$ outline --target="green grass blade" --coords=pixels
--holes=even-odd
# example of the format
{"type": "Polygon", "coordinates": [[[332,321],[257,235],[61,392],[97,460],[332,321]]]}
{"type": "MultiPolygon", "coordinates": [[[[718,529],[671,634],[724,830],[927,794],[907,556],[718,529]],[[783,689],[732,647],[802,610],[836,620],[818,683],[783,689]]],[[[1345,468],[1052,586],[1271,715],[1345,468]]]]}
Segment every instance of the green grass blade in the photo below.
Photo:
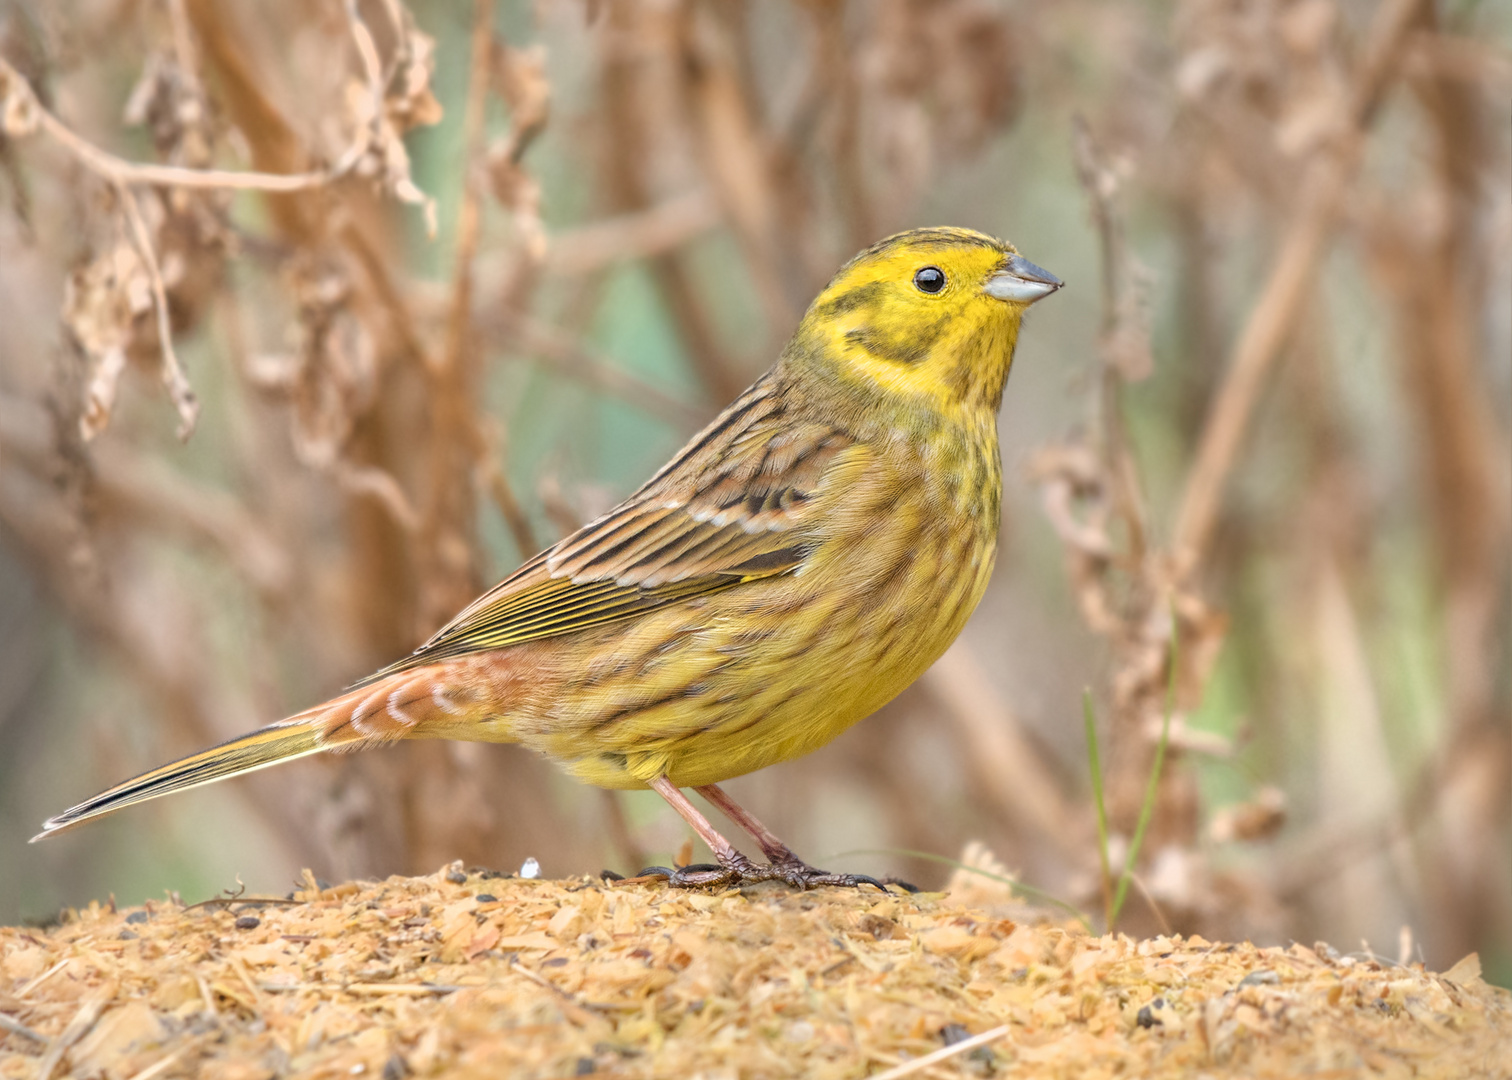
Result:
{"type": "Polygon", "coordinates": [[[1090,688],[1083,688],[1083,713],[1090,774],[1095,803],[1101,875],[1101,889],[1104,906],[1105,927],[1111,933],[1113,926],[1113,894],[1109,850],[1108,826],[1094,707],[1090,688]]]}
{"type": "Polygon", "coordinates": [[[1122,908],[1133,871],[1147,828],[1152,817],[1167,748],[1172,717],[1179,656],[1178,624],[1173,610],[1172,617],[1171,655],[1161,732],[1135,831],[1127,853],[1114,898],[1109,925],[1110,931],[1122,908]]]}

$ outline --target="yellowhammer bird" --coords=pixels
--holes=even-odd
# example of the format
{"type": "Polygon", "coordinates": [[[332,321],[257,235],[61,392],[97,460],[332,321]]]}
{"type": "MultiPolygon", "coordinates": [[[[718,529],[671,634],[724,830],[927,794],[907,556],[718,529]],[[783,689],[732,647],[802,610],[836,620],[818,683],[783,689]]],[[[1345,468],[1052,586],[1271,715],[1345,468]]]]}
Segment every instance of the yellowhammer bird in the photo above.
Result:
{"type": "Polygon", "coordinates": [[[403,739],[436,738],[525,744],[599,787],[655,789],[707,841],[718,863],[658,871],[684,887],[779,879],[800,887],[875,881],[813,869],[722,791],[718,782],[815,750],[891,699],[920,675],[958,635],[982,595],[994,564],[1000,516],[1000,467],[996,420],[1023,313],[1062,283],[999,240],[969,230],[938,228],[899,233],[860,253],[843,267],[810,307],[777,363],[624,503],[525,563],[410,655],[333,700],[237,739],[126,781],[46,822],[38,839],[131,804],[317,752],[357,750],[403,739]],[[756,865],[721,837],[680,790],[695,789],[757,840],[769,863],[756,865]]]}

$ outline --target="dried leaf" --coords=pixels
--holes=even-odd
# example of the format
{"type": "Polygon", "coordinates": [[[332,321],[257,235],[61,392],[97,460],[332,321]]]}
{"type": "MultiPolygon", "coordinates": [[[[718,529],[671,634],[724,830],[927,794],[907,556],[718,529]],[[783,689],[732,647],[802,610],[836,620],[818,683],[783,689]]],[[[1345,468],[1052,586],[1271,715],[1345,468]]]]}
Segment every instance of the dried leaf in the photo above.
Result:
{"type": "Polygon", "coordinates": [[[62,311],[63,322],[88,358],[89,371],[80,426],[82,437],[90,441],[109,425],[121,375],[127,366],[128,353],[152,307],[152,289],[146,268],[133,245],[122,239],[68,276],[62,311]]]}
{"type": "Polygon", "coordinates": [[[17,139],[33,134],[39,127],[41,118],[35,94],[27,80],[6,61],[0,57],[0,132],[9,138],[17,139]]]}
{"type": "MultiPolygon", "coordinates": [[[[373,179],[385,192],[405,203],[423,208],[429,234],[435,236],[436,212],[434,201],[414,183],[409,155],[402,136],[413,127],[438,123],[443,109],[429,88],[435,61],[435,40],[418,30],[408,12],[399,7],[401,21],[391,63],[391,73],[381,87],[375,86],[373,71],[364,79],[351,79],[346,87],[347,130],[363,133],[352,145],[361,151],[350,167],[355,174],[373,179]]],[[[359,26],[355,31],[366,38],[367,31],[359,26]]]]}
{"type": "Polygon", "coordinates": [[[1215,842],[1224,843],[1238,840],[1249,841],[1268,839],[1276,834],[1286,822],[1286,797],[1279,788],[1267,785],[1250,801],[1222,808],[1214,815],[1208,833],[1215,842]]]}
{"type": "Polygon", "coordinates": [[[545,258],[547,238],[540,214],[542,194],[539,182],[522,167],[521,160],[527,148],[544,126],[549,116],[550,90],[545,71],[546,53],[541,45],[519,50],[505,44],[494,51],[492,70],[494,87],[510,108],[510,125],[508,131],[487,149],[486,166],[491,190],[496,200],[512,214],[527,257],[534,262],[545,258]]]}

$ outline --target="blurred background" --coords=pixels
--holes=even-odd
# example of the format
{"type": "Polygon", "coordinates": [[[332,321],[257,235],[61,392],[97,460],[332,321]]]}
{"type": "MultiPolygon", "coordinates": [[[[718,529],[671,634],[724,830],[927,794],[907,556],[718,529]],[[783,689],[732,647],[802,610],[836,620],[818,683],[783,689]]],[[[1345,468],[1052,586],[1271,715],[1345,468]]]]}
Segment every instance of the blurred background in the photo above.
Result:
{"type": "Polygon", "coordinates": [[[654,795],[587,790],[517,748],[433,743],[300,763],[128,811],[37,847],[25,844],[44,818],[133,773],[287,715],[405,653],[521,559],[613,505],[773,360],[809,300],[847,256],[899,228],[952,224],[998,233],[1069,284],[1030,314],[1001,416],[1005,487],[1002,553],[991,589],[961,641],[914,689],[819,753],[728,786],[811,862],[940,885],[965,848],[1100,920],[1105,912],[1083,697],[1095,718],[1115,870],[1127,850],[1167,721],[1166,754],[1122,929],[1332,944],[1443,967],[1478,949],[1493,980],[1512,984],[1512,165],[1512,7],[1469,0],[1169,0],[1158,2],[615,0],[452,3],[388,0],[0,0],[0,920],[37,919],[98,896],[203,898],[235,883],[281,893],[304,866],[326,879],[433,871],[451,859],[510,870],[532,855],[555,877],[668,860],[690,834],[654,795]]]}

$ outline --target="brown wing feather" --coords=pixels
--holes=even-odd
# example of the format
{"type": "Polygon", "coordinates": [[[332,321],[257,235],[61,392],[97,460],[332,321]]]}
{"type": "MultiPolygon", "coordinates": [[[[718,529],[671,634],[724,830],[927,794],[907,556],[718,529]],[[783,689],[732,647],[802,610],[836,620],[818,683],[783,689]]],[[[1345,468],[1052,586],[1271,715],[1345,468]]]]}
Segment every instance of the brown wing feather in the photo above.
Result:
{"type": "Polygon", "coordinates": [[[413,654],[371,678],[451,657],[563,634],[632,617],[655,607],[799,569],[818,539],[806,526],[805,509],[838,459],[855,441],[831,425],[796,423],[786,416],[769,377],[757,382],[679,452],[669,464],[620,506],[539,554],[468,607],[413,654]]]}

